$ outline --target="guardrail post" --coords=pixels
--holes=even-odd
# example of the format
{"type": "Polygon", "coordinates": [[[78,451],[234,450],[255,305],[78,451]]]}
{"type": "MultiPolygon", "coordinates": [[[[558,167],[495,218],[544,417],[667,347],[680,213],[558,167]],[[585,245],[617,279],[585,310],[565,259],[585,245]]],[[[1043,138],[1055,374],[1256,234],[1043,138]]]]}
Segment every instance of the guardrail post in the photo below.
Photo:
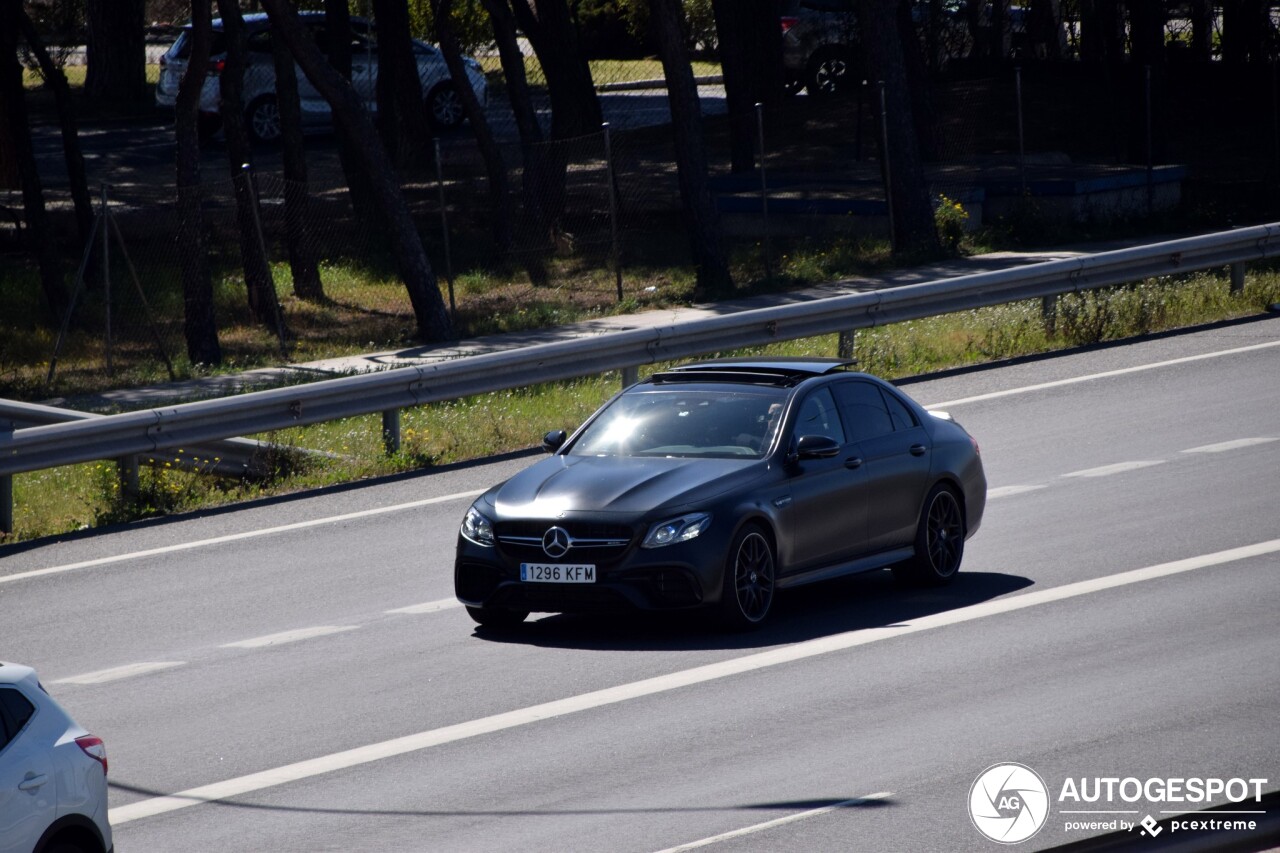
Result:
{"type": "Polygon", "coordinates": [[[1057,299],[1057,295],[1047,295],[1042,298],[1042,318],[1045,331],[1047,335],[1052,336],[1056,330],[1056,321],[1057,299]]]}
{"type": "Polygon", "coordinates": [[[382,431],[385,450],[388,455],[393,455],[401,450],[401,409],[392,409],[382,412],[382,431]]]}
{"type": "MultiPolygon", "coordinates": [[[[0,534],[10,534],[14,531],[13,516],[13,504],[12,475],[2,475],[0,479],[0,534]]],[[[0,421],[0,448],[12,437],[15,424],[11,421],[0,421]]]]}
{"type": "Polygon", "coordinates": [[[140,492],[139,463],[137,455],[131,455],[116,460],[118,475],[122,494],[130,499],[136,498],[140,492]]]}
{"type": "Polygon", "coordinates": [[[1235,262],[1230,265],[1230,293],[1233,295],[1239,295],[1243,293],[1245,285],[1245,266],[1244,262],[1235,262]]]}
{"type": "Polygon", "coordinates": [[[854,359],[856,335],[856,330],[841,331],[838,335],[837,356],[843,359],[854,359]]]}
{"type": "Polygon", "coordinates": [[[621,384],[624,389],[631,386],[639,381],[639,370],[638,366],[628,366],[621,369],[621,384]]]}

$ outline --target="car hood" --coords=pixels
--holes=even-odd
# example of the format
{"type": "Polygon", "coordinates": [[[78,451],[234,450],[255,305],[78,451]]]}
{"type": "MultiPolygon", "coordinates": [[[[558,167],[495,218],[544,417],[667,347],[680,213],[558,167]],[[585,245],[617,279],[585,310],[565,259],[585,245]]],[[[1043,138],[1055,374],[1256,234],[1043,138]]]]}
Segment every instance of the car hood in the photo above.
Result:
{"type": "Polygon", "coordinates": [[[744,486],[761,475],[766,463],[757,459],[583,457],[556,455],[539,462],[508,480],[489,495],[500,518],[556,518],[565,513],[584,512],[603,512],[642,515],[652,510],[677,508],[684,504],[709,500],[731,489],[744,486]]]}

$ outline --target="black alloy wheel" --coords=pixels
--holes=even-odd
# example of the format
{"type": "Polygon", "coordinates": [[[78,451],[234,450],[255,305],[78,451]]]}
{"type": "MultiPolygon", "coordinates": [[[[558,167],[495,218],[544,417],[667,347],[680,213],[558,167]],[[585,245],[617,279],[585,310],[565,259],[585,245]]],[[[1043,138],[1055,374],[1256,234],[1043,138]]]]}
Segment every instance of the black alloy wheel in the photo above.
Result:
{"type": "Polygon", "coordinates": [[[257,144],[271,144],[277,142],[282,135],[281,116],[278,104],[275,98],[269,95],[263,95],[252,101],[246,111],[245,122],[247,131],[251,139],[257,144]]]}
{"type": "Polygon", "coordinates": [[[438,130],[452,130],[461,125],[465,116],[465,112],[461,97],[451,80],[436,86],[427,97],[426,104],[428,113],[432,126],[438,130]]]}
{"type": "Polygon", "coordinates": [[[811,63],[806,88],[809,95],[815,97],[830,98],[847,93],[853,82],[851,64],[846,56],[838,51],[828,49],[819,53],[811,63]]]}
{"type": "Polygon", "coordinates": [[[730,549],[728,562],[726,566],[721,604],[721,616],[726,626],[736,630],[753,629],[764,623],[770,611],[774,596],[776,564],[772,545],[762,530],[757,525],[749,525],[737,534],[730,549]]]}
{"type": "Polygon", "coordinates": [[[925,586],[937,586],[949,583],[959,569],[963,557],[965,538],[964,512],[955,493],[948,485],[939,484],[933,488],[926,499],[917,532],[914,558],[894,568],[895,577],[912,585],[925,586]]]}

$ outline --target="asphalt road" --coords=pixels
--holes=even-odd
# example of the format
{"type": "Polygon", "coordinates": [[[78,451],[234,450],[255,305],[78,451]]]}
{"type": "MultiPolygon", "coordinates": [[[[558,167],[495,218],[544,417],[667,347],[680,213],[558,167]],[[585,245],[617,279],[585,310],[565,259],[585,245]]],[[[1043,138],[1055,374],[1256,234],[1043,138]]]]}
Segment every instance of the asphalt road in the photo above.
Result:
{"type": "MultiPolygon", "coordinates": [[[[1280,790],[1280,618],[1280,531],[1274,503],[1280,451],[1280,321],[1265,319],[909,383],[905,389],[923,403],[947,409],[979,438],[992,491],[983,528],[970,542],[962,575],[946,590],[902,593],[883,571],[780,596],[774,622],[756,635],[723,635],[692,621],[544,616],[515,633],[483,634],[451,600],[451,558],[457,524],[473,493],[530,462],[523,456],[107,532],[0,549],[0,647],[5,658],[36,665],[47,687],[109,747],[116,850],[456,850],[655,851],[715,838],[708,850],[993,850],[968,817],[969,787],[987,766],[1012,760],[1034,769],[1048,784],[1050,812],[1042,831],[1017,849],[1044,849],[1102,833],[1065,828],[1074,811],[1117,811],[1128,822],[1197,805],[1060,801],[1068,777],[1267,779],[1261,790],[1280,790]]],[[[568,424],[531,424],[535,435],[568,424]]]]}

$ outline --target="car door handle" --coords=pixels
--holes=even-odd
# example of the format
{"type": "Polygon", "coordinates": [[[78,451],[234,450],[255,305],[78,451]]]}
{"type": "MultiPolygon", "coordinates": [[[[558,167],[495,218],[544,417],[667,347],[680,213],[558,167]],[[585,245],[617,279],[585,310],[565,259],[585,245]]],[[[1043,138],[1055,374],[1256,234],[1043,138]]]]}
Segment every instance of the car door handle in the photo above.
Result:
{"type": "Polygon", "coordinates": [[[927,451],[927,447],[922,444],[915,444],[910,447],[910,453],[914,456],[923,456],[927,451]]]}
{"type": "Polygon", "coordinates": [[[863,459],[860,457],[848,457],[844,463],[845,467],[849,469],[856,469],[861,467],[863,463],[863,459]]]}
{"type": "Polygon", "coordinates": [[[37,776],[29,776],[19,783],[18,789],[22,791],[33,791],[44,785],[48,780],[47,775],[42,774],[37,776]]]}

